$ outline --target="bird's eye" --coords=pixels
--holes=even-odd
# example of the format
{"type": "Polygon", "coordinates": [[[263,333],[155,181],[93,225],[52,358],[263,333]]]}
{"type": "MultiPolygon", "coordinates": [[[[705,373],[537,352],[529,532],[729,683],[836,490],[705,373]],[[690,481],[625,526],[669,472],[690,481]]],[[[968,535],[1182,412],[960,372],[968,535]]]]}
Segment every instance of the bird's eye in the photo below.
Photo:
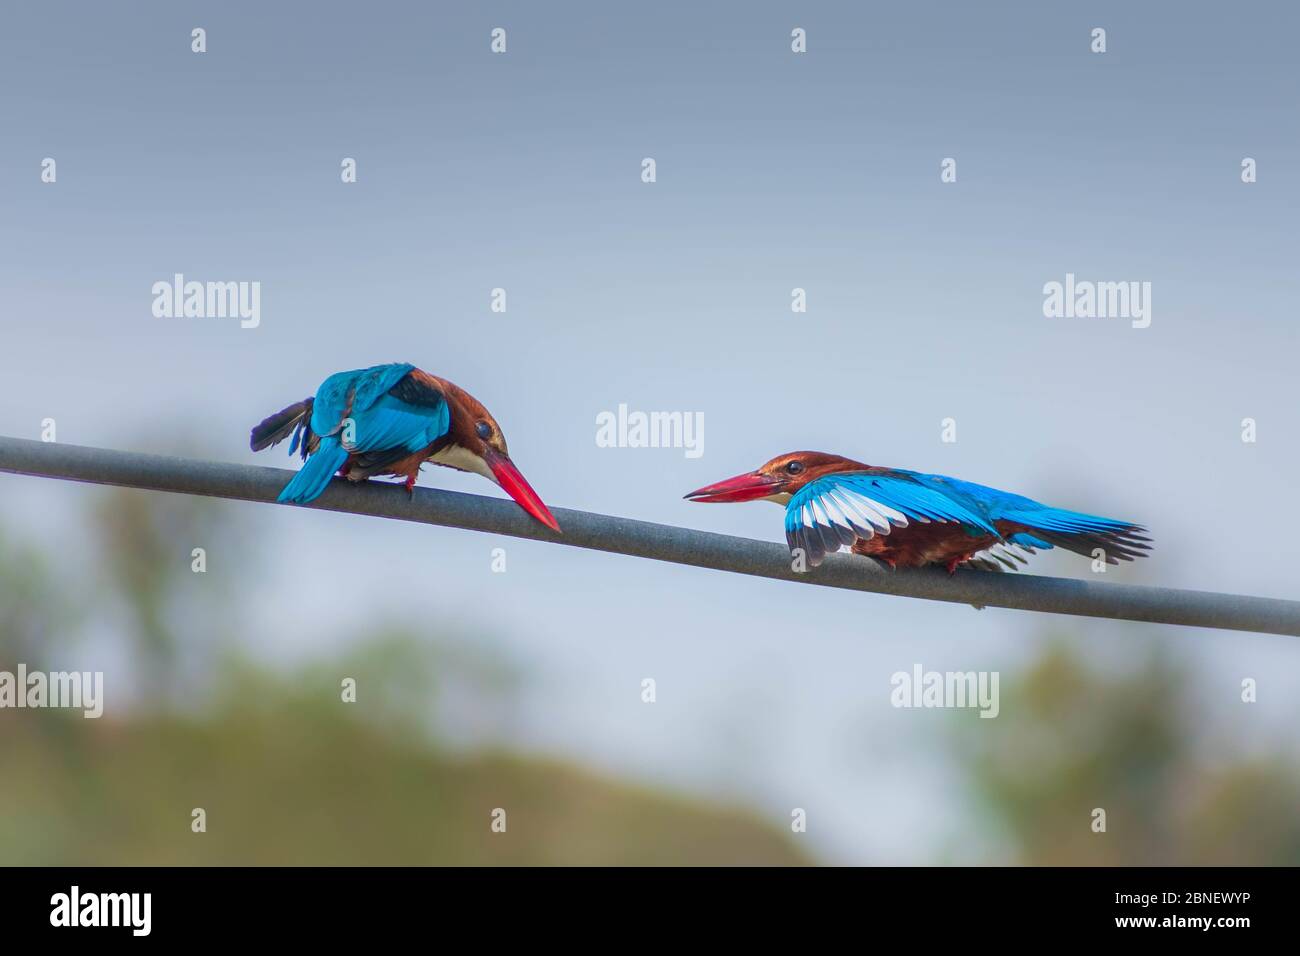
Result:
{"type": "Polygon", "coordinates": [[[789,462],[785,467],[785,470],[790,474],[800,474],[804,469],[804,464],[797,460],[789,462]]]}
{"type": "Polygon", "coordinates": [[[491,427],[485,422],[478,422],[476,425],[476,432],[479,438],[485,441],[489,439],[492,433],[491,427]]]}

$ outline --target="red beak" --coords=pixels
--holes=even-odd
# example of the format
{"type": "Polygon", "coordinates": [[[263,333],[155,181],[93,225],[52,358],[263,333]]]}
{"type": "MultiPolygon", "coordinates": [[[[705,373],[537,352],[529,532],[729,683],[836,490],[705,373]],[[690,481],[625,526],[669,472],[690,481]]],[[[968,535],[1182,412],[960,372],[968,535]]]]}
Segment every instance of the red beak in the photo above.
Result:
{"type": "Polygon", "coordinates": [[[557,522],[543,502],[509,458],[489,449],[484,459],[500,485],[528,514],[539,522],[558,533],[562,530],[557,522]]]}
{"type": "Polygon", "coordinates": [[[686,495],[686,499],[699,502],[712,503],[736,503],[757,500],[780,493],[783,482],[757,471],[730,478],[701,488],[686,495]]]}

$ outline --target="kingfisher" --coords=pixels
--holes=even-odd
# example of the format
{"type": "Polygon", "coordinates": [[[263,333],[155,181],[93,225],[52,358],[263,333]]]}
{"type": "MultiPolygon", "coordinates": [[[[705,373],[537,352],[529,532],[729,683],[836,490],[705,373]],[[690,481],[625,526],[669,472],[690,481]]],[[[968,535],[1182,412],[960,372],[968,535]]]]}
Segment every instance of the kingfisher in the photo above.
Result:
{"type": "Polygon", "coordinates": [[[288,454],[300,453],[305,463],[276,498],[280,502],[306,504],[321,495],[335,472],[356,483],[378,475],[401,477],[411,495],[420,469],[426,461],[483,476],[498,484],[534,519],[558,533],[561,529],[553,516],[511,460],[500,425],[481,403],[457,385],[406,363],[392,363],[336,373],[325,379],[314,396],[295,403],[266,418],[251,430],[250,447],[257,452],[292,436],[288,454]]]}
{"type": "Polygon", "coordinates": [[[810,566],[819,566],[826,555],[847,546],[853,553],[874,557],[892,568],[940,565],[952,574],[961,566],[993,571],[1018,570],[1036,551],[1060,548],[1113,565],[1145,555],[1152,545],[1145,528],[1132,522],[1052,507],[1022,496],[946,476],[869,465],[833,454],[803,451],[780,455],[755,470],[699,489],[685,496],[689,501],[726,503],[766,500],[785,506],[785,532],[792,553],[801,548],[810,566]]]}

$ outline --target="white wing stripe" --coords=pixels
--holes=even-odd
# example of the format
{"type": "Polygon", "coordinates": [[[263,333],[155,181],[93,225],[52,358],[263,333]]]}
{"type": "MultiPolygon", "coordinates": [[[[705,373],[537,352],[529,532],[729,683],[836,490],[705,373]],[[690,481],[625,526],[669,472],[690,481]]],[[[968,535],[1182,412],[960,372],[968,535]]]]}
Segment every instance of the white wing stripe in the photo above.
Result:
{"type": "Polygon", "coordinates": [[[878,516],[869,517],[837,488],[826,493],[826,498],[832,498],[851,523],[855,532],[862,538],[867,539],[874,537],[875,533],[888,534],[890,529],[888,523],[878,516]]]}
{"type": "Polygon", "coordinates": [[[805,528],[811,528],[815,523],[815,519],[808,503],[805,503],[802,507],[800,516],[801,522],[805,528]]]}
{"type": "Polygon", "coordinates": [[[856,533],[852,520],[832,494],[825,494],[820,499],[820,503],[831,522],[851,532],[856,533]]]}
{"type": "Polygon", "coordinates": [[[872,507],[881,512],[884,516],[892,521],[898,522],[904,527],[907,523],[907,518],[903,513],[874,499],[865,499],[870,501],[872,507]]]}
{"type": "MultiPolygon", "coordinates": [[[[909,519],[905,514],[883,503],[855,491],[854,493],[871,506],[882,513],[899,527],[904,527],[908,525],[909,519]]],[[[929,523],[929,519],[923,516],[911,520],[918,520],[923,523],[929,523]]]]}
{"type": "Polygon", "coordinates": [[[829,526],[830,522],[821,506],[820,501],[816,498],[812,498],[809,503],[813,510],[815,523],[829,526]]]}
{"type": "Polygon", "coordinates": [[[892,508],[857,492],[845,490],[845,494],[848,500],[860,512],[874,524],[881,529],[888,530],[891,523],[895,523],[902,527],[906,526],[907,520],[904,515],[892,508]]]}

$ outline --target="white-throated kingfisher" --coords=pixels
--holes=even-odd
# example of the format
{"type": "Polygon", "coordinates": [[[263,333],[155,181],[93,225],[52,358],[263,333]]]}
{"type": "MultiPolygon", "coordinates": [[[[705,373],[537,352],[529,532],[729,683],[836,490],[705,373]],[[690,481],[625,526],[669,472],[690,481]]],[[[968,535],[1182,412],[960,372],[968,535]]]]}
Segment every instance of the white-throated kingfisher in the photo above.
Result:
{"type": "Polygon", "coordinates": [[[989,570],[1013,569],[1027,561],[1024,555],[1056,547],[1113,564],[1146,555],[1151,543],[1143,527],[1130,522],[1051,507],[1025,497],[949,477],[875,466],[820,452],[795,452],[775,457],[755,471],[706,486],[688,494],[687,499],[700,502],[738,502],[766,500],[784,505],[786,538],[792,552],[801,548],[809,564],[817,567],[826,555],[846,546],[854,553],[871,556],[893,567],[944,566],[951,574],[961,565],[989,570]]]}
{"type": "Polygon", "coordinates": [[[511,461],[500,425],[481,403],[454,384],[404,362],[336,373],[328,377],[313,396],[295,403],[264,420],[251,430],[250,445],[255,452],[276,444],[293,434],[289,454],[299,451],[306,463],[280,493],[277,501],[304,504],[320,496],[335,472],[355,482],[379,475],[403,477],[410,493],[425,461],[481,475],[498,484],[534,519],[557,533],[560,529],[552,514],[511,461]]]}

